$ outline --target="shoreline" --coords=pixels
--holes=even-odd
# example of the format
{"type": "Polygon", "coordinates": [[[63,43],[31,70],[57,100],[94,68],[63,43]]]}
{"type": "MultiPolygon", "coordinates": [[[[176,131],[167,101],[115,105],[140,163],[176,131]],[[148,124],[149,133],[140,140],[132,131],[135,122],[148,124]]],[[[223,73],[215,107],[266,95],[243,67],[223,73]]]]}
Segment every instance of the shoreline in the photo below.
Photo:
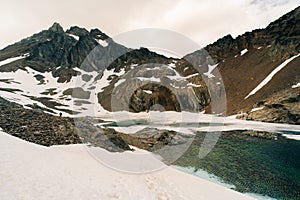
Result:
{"type": "MultiPolygon", "coordinates": [[[[235,191],[236,186],[232,184],[227,183],[219,177],[213,174],[211,174],[205,171],[205,170],[198,169],[196,172],[194,167],[184,167],[176,165],[171,166],[178,170],[192,175],[209,181],[217,184],[232,190],[235,191]]],[[[270,197],[266,195],[254,193],[241,193],[254,198],[258,200],[277,200],[274,198],[270,197]]]]}
{"type": "Polygon", "coordinates": [[[101,199],[128,199],[146,197],[149,199],[171,199],[178,198],[191,200],[206,199],[255,199],[244,194],[229,189],[225,187],[180,171],[171,167],[152,173],[136,175],[121,173],[103,166],[89,155],[84,145],[76,145],[45,147],[27,142],[0,131],[0,143],[3,149],[0,154],[1,178],[4,182],[1,188],[1,199],[43,199],[47,198],[56,199],[62,199],[67,198],[76,199],[80,198],[91,199],[101,196],[101,199]]]}

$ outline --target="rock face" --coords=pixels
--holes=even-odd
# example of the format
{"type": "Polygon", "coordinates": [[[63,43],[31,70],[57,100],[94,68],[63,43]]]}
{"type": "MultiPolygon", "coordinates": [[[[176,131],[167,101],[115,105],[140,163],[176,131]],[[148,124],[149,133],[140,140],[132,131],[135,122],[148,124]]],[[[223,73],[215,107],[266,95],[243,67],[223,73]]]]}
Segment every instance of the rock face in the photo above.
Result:
{"type": "MultiPolygon", "coordinates": [[[[268,83],[253,95],[247,95],[255,88],[275,69],[282,64],[288,59],[300,53],[300,22],[300,6],[294,10],[268,25],[265,29],[259,29],[243,34],[234,39],[230,34],[209,45],[204,48],[211,57],[214,63],[218,64],[212,74],[216,73],[220,73],[225,87],[227,100],[227,115],[232,115],[241,112],[248,112],[262,101],[266,102],[271,101],[277,101],[284,106],[275,108],[271,104],[267,112],[267,105],[265,109],[249,114],[248,119],[268,121],[269,122],[298,123],[296,113],[300,113],[299,107],[295,105],[298,102],[289,103],[289,107],[294,104],[293,112],[278,100],[273,100],[280,97],[273,94],[283,94],[290,93],[291,98],[297,96],[300,92],[295,88],[291,87],[300,82],[300,76],[299,72],[300,58],[298,57],[289,62],[285,67],[276,73],[268,83]]],[[[201,56],[204,50],[199,50],[186,56],[186,58],[201,56]]]]}
{"type": "Polygon", "coordinates": [[[134,134],[121,134],[121,137],[129,144],[148,151],[155,152],[157,153],[161,149],[167,145],[171,146],[178,145],[187,144],[191,140],[193,139],[193,135],[188,135],[179,133],[174,131],[166,130],[161,130],[154,128],[146,128],[144,129],[139,131],[134,134]]]}
{"type": "Polygon", "coordinates": [[[63,118],[44,113],[40,110],[31,110],[25,109],[21,106],[17,104],[9,102],[0,97],[0,107],[1,111],[0,118],[0,125],[3,130],[8,133],[15,136],[28,141],[31,142],[46,146],[64,144],[70,144],[81,143],[81,139],[74,132],[74,127],[72,119],[67,118],[63,118]]]}
{"type": "Polygon", "coordinates": [[[64,91],[63,92],[64,95],[70,95],[75,98],[80,99],[89,99],[90,97],[90,93],[89,91],[85,91],[80,87],[76,87],[78,88],[70,88],[64,91]]]}
{"type": "Polygon", "coordinates": [[[233,39],[231,35],[228,35],[218,40],[214,43],[205,47],[205,48],[214,60],[217,64],[218,63],[231,56],[234,56],[240,53],[240,51],[244,49],[248,49],[260,47],[271,45],[272,47],[270,53],[277,56],[284,58],[288,58],[292,55],[295,55],[296,52],[300,52],[299,38],[300,20],[300,9],[299,7],[294,10],[271,23],[264,29],[258,29],[251,32],[248,32],[233,39]]]}
{"type": "MultiPolygon", "coordinates": [[[[45,103],[45,98],[52,102],[59,101],[59,104],[50,107],[54,111],[65,112],[72,113],[71,109],[66,108],[65,111],[55,108],[59,106],[68,106],[64,104],[71,99],[79,100],[84,99],[91,103],[97,98],[102,107],[109,111],[124,110],[124,106],[130,111],[135,112],[146,111],[152,109],[158,105],[165,110],[182,111],[180,110],[198,111],[208,106],[209,102],[209,95],[205,84],[201,76],[188,78],[188,76],[199,72],[191,69],[194,67],[187,63],[184,64],[185,68],[192,68],[184,71],[176,65],[179,60],[166,57],[150,51],[146,48],[134,49],[129,49],[121,45],[116,43],[104,33],[97,29],[88,30],[75,26],[65,31],[58,23],[54,23],[49,29],[43,31],[5,48],[0,51],[0,61],[23,55],[22,59],[5,64],[0,67],[0,73],[23,70],[28,71],[28,67],[34,70],[33,74],[36,80],[42,85],[50,85],[41,93],[42,97],[34,98],[35,95],[26,94],[32,100],[39,101],[43,99],[42,103],[49,108],[49,103],[45,103]],[[131,96],[127,97],[125,104],[120,107],[112,107],[112,91],[125,91],[129,89],[133,89],[131,96]],[[50,73],[53,78],[57,78],[57,87],[49,84],[49,75],[46,73],[50,73]],[[60,83],[75,83],[72,87],[65,88],[61,87],[60,83]],[[141,70],[141,65],[158,65],[154,68],[149,70],[144,67],[141,70]],[[121,78],[126,80],[119,88],[114,86],[121,78]],[[152,81],[151,77],[159,79],[156,83],[152,81]],[[143,94],[145,90],[150,91],[152,94],[147,93],[143,94]],[[79,78],[85,83],[80,84],[79,78]],[[135,77],[135,84],[131,79],[135,77]],[[185,79],[184,81],[178,80],[178,78],[185,79]],[[54,98],[49,100],[49,95],[54,98]],[[110,73],[109,77],[104,73],[110,73]],[[104,83],[108,85],[98,85],[104,83]],[[189,98],[192,94],[193,98],[189,98]],[[183,109],[182,105],[186,105],[183,109]]],[[[10,88],[6,88],[6,91],[17,91],[10,88]]],[[[117,99],[125,97],[116,95],[118,96],[113,97],[117,99]]],[[[73,112],[74,114],[80,113],[80,109],[73,112]]],[[[89,108],[82,108],[83,111],[89,108]]],[[[183,65],[184,61],[179,63],[183,65]]]]}
{"type": "Polygon", "coordinates": [[[118,152],[131,149],[125,141],[121,137],[119,133],[111,129],[100,129],[94,126],[95,123],[100,122],[90,118],[83,118],[74,120],[72,118],[55,116],[45,113],[37,107],[32,109],[33,110],[25,109],[19,105],[8,101],[0,97],[0,127],[6,132],[12,135],[27,141],[45,146],[70,144],[89,143],[93,146],[100,147],[113,152],[118,152]]]}
{"type": "MultiPolygon", "coordinates": [[[[48,29],[22,40],[19,42],[9,46],[0,51],[0,60],[4,60],[8,58],[26,54],[30,56],[25,58],[15,67],[28,66],[40,72],[52,72],[54,77],[59,77],[58,82],[63,82],[70,81],[71,77],[78,75],[73,68],[80,67],[87,55],[96,47],[98,47],[98,51],[106,51],[103,47],[99,46],[98,40],[105,40],[112,44],[108,47],[108,51],[112,51],[122,54],[126,52],[127,48],[112,41],[108,36],[97,29],[93,29],[89,33],[86,29],[75,26],[65,32],[61,26],[57,23],[54,23],[53,26],[48,29]]],[[[3,71],[9,71],[7,70],[17,63],[11,63],[10,65],[2,66],[0,70],[3,71]]]]}
{"type": "Polygon", "coordinates": [[[258,108],[262,108],[253,111],[249,111],[238,118],[249,120],[253,120],[267,122],[283,123],[294,124],[300,124],[300,88],[294,88],[296,89],[285,90],[275,94],[270,98],[265,101],[260,102],[254,107],[258,108]]]}
{"type": "Polygon", "coordinates": [[[209,104],[208,103],[209,95],[206,86],[199,73],[195,72],[190,76],[179,75],[178,70],[176,70],[176,60],[174,63],[166,64],[159,64],[153,63],[140,65],[123,75],[122,78],[116,77],[112,80],[112,84],[107,87],[101,92],[98,94],[98,98],[101,105],[107,106],[106,109],[114,111],[125,110],[136,112],[153,110],[168,111],[172,110],[175,111],[188,111],[197,112],[209,104]],[[192,82],[196,87],[189,86],[192,82]],[[105,98],[111,94],[111,99],[105,98]],[[198,93],[199,90],[203,93],[198,93]],[[104,100],[110,100],[107,102],[104,100]]]}
{"type": "Polygon", "coordinates": [[[132,135],[130,135],[118,132],[110,128],[103,128],[93,125],[97,123],[102,122],[102,120],[87,117],[74,119],[66,117],[55,116],[42,112],[39,107],[33,107],[33,110],[25,109],[19,105],[8,101],[0,97],[0,127],[6,132],[12,135],[27,141],[45,146],[75,144],[85,143],[95,147],[100,147],[112,152],[120,152],[128,150],[132,150],[128,145],[133,145],[142,149],[152,151],[156,151],[162,148],[166,145],[178,145],[187,143],[191,136],[178,133],[174,131],[153,129],[150,128],[144,129],[132,135]]]}

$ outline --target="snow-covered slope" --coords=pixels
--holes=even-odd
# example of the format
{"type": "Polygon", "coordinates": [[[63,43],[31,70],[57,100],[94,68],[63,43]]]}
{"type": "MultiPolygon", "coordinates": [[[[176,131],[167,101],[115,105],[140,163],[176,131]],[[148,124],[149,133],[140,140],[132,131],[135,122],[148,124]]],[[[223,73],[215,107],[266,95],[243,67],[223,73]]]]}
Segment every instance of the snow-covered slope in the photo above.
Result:
{"type": "Polygon", "coordinates": [[[61,112],[66,116],[72,116],[72,111],[80,113],[78,116],[92,116],[99,112],[104,112],[104,110],[98,102],[97,93],[99,92],[111,82],[107,80],[111,75],[118,76],[125,72],[123,70],[119,73],[114,73],[113,70],[105,70],[101,79],[96,81],[95,78],[98,74],[97,72],[86,72],[78,68],[74,69],[82,74],[75,77],[69,82],[61,83],[57,82],[58,78],[54,78],[50,72],[41,73],[26,66],[24,70],[18,70],[15,72],[0,72],[0,78],[1,96],[9,100],[25,106],[34,103],[41,107],[53,110],[53,114],[61,112]],[[87,98],[78,96],[72,97],[73,93],[65,93],[65,91],[73,88],[80,88],[84,91],[90,94],[87,98]],[[47,102],[56,102],[58,106],[50,107],[45,102],[40,100],[40,98],[48,98],[47,102]],[[44,76],[43,82],[39,81],[34,77],[38,75],[44,76]],[[85,82],[83,76],[89,76],[90,80],[85,82]],[[69,110],[70,112],[59,111],[59,109],[69,110]]]}
{"type": "MultiPolygon", "coordinates": [[[[124,94],[124,87],[130,87],[134,90],[138,90],[142,86],[148,84],[160,84],[178,94],[184,95],[184,91],[188,91],[194,88],[206,88],[192,82],[201,76],[197,73],[186,76],[181,75],[174,69],[175,65],[172,63],[168,65],[161,65],[157,64],[158,67],[154,68],[150,66],[145,66],[131,65],[130,69],[125,72],[125,68],[121,69],[117,72],[112,69],[105,69],[102,71],[94,71],[88,72],[82,69],[78,68],[73,69],[78,75],[71,78],[69,82],[60,83],[57,77],[53,77],[53,72],[46,72],[42,73],[29,67],[9,72],[0,72],[0,96],[9,100],[15,102],[29,108],[28,106],[34,104],[42,108],[51,110],[51,114],[57,115],[60,111],[65,116],[95,116],[108,112],[100,103],[109,98],[112,88],[116,88],[124,94]],[[99,93],[109,93],[103,98],[98,98],[99,93]],[[139,85],[129,84],[134,81],[138,81],[139,85]]],[[[150,97],[156,91],[150,87],[151,90],[144,90],[150,97]]]]}
{"type": "MultiPolygon", "coordinates": [[[[0,131],[0,144],[1,148],[0,155],[0,200],[30,200],[51,199],[55,200],[68,199],[90,199],[113,200],[117,199],[122,200],[162,200],[173,199],[183,200],[218,199],[227,200],[254,199],[249,197],[208,181],[190,175],[179,171],[171,167],[166,168],[156,172],[145,174],[129,174],[118,172],[104,166],[93,158],[86,150],[85,145],[55,146],[48,148],[23,141],[7,134],[0,131]]],[[[112,152],[110,156],[114,156],[112,152]]]]}
{"type": "MultiPolygon", "coordinates": [[[[97,29],[88,30],[75,26],[65,31],[58,23],[54,23],[48,30],[44,30],[5,48],[0,51],[0,95],[5,98],[31,108],[38,108],[56,115],[61,112],[64,116],[95,116],[99,113],[103,113],[107,110],[111,111],[111,95],[116,87],[121,88],[123,94],[126,90],[119,85],[128,85],[127,80],[133,80],[142,84],[129,86],[133,91],[137,91],[144,85],[149,84],[144,90],[148,92],[146,96],[137,95],[136,99],[126,103],[126,107],[130,107],[131,111],[137,112],[149,110],[155,101],[162,98],[163,89],[167,88],[171,90],[176,89],[201,91],[204,94],[206,88],[197,72],[191,72],[183,74],[178,72],[175,65],[178,59],[169,58],[150,51],[146,48],[130,49],[116,43],[104,33],[97,29]],[[144,105],[137,100],[145,97],[148,103],[144,105]],[[155,89],[155,84],[164,84],[164,88],[155,89]],[[131,106],[132,102],[138,103],[137,107],[131,106]],[[158,64],[154,68],[150,68],[154,64],[158,64]],[[140,69],[142,64],[144,70],[140,69]]],[[[200,103],[203,107],[207,106],[207,97],[201,97],[205,100],[200,103]]],[[[167,110],[181,110],[169,104],[167,110]]],[[[188,92],[182,96],[187,99],[188,92]]],[[[200,92],[195,93],[200,97],[200,92]]],[[[200,102],[192,102],[196,105],[200,102]]]]}

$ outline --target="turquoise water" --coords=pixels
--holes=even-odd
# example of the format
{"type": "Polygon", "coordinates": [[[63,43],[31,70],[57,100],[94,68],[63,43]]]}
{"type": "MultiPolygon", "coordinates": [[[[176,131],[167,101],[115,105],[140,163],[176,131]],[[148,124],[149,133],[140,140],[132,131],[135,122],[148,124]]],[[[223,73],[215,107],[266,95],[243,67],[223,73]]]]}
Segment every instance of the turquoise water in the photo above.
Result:
{"type": "MultiPolygon", "coordinates": [[[[190,174],[210,181],[231,189],[236,189],[236,187],[234,185],[226,183],[226,182],[219,177],[216,176],[205,171],[200,169],[196,170],[192,167],[186,167],[176,166],[172,166],[175,168],[179,170],[190,174]]],[[[274,198],[270,197],[266,195],[262,195],[253,193],[244,193],[248,196],[254,197],[255,199],[262,200],[277,200],[274,198]]]]}
{"type": "MultiPolygon", "coordinates": [[[[171,164],[182,167],[187,172],[210,180],[259,199],[270,199],[289,200],[300,199],[300,141],[288,139],[280,135],[276,140],[271,140],[248,136],[243,134],[243,130],[236,130],[222,133],[217,143],[208,155],[202,159],[199,158],[199,150],[207,132],[195,132],[196,136],[192,144],[182,157],[171,164]]],[[[114,122],[104,125],[112,128],[117,127],[133,127],[137,125],[143,125],[148,126],[150,123],[145,120],[135,120],[133,121],[114,122]]],[[[176,123],[167,125],[170,127],[180,127],[188,129],[198,127],[205,127],[212,124],[206,123],[176,123]]],[[[281,129],[277,129],[279,133],[300,135],[300,131],[294,131],[281,129]]],[[[160,129],[164,129],[164,124],[154,124],[160,129]]],[[[229,126],[231,124],[223,124],[223,127],[229,126]]],[[[214,124],[218,126],[221,124],[214,124]]]]}
{"type": "Polygon", "coordinates": [[[198,157],[199,149],[204,138],[204,133],[197,133],[197,136],[189,150],[178,160],[173,164],[185,167],[193,167],[196,174],[198,169],[203,170],[220,178],[224,184],[235,185],[235,190],[245,193],[251,193],[252,196],[279,199],[300,199],[300,141],[292,140],[279,136],[277,140],[270,140],[252,137],[244,135],[239,131],[223,132],[215,147],[205,158],[201,159],[198,157]]]}
{"type": "Polygon", "coordinates": [[[218,177],[213,174],[211,174],[203,170],[199,169],[197,170],[193,167],[184,167],[173,165],[174,168],[192,175],[199,177],[203,179],[205,179],[223,186],[231,189],[235,189],[236,187],[234,185],[226,183],[226,182],[219,177],[218,177]]]}

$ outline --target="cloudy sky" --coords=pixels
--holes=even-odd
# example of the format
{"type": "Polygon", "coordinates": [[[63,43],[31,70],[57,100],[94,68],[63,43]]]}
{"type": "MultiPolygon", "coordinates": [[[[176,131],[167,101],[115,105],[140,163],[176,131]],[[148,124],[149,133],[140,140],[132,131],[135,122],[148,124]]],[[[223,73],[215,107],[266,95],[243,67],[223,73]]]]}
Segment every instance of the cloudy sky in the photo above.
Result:
{"type": "Polygon", "coordinates": [[[30,0],[26,1],[14,0],[1,0],[0,17],[1,26],[0,27],[0,48],[17,41],[34,33],[47,28],[52,25],[55,21],[60,23],[66,29],[72,25],[76,25],[84,27],[88,29],[97,27],[104,32],[113,37],[128,31],[143,28],[155,28],[166,29],[180,33],[193,40],[202,46],[212,42],[225,35],[230,34],[236,36],[250,30],[267,26],[270,22],[299,6],[298,0],[190,0],[84,0],[30,0]]]}

